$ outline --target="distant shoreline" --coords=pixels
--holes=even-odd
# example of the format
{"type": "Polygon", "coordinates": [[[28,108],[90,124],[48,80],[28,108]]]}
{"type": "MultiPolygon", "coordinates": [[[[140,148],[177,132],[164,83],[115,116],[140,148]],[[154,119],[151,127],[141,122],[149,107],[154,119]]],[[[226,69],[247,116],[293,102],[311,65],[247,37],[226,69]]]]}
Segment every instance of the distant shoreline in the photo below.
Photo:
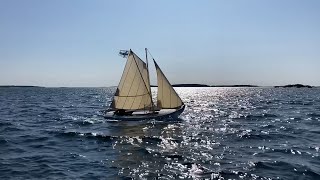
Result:
{"type": "MultiPolygon", "coordinates": [[[[176,87],[263,87],[265,86],[249,85],[213,85],[209,86],[211,85],[201,84],[174,84],[171,86],[176,87]]],[[[157,87],[157,85],[151,85],[151,87],[157,87]]]]}
{"type": "MultiPolygon", "coordinates": [[[[176,87],[264,87],[283,88],[307,88],[320,87],[320,86],[314,86],[299,84],[293,84],[278,86],[265,86],[251,85],[245,84],[227,85],[215,85],[197,84],[174,84],[171,86],[176,87]]],[[[50,87],[39,86],[25,85],[0,85],[0,88],[52,88],[50,87]]],[[[89,88],[91,87],[51,87],[54,88],[89,88]]],[[[157,87],[157,85],[151,85],[151,87],[157,87]]],[[[116,86],[108,86],[111,87],[118,87],[116,86]]],[[[96,88],[97,87],[93,87],[91,88],[96,88]]],[[[99,87],[102,88],[104,87],[99,87]]]]}
{"type": "Polygon", "coordinates": [[[18,85],[0,85],[0,88],[44,88],[40,86],[32,86],[18,85]]]}
{"type": "Polygon", "coordinates": [[[211,85],[201,84],[174,84],[171,86],[176,87],[260,87],[256,85],[213,85],[209,86],[211,85]]]}

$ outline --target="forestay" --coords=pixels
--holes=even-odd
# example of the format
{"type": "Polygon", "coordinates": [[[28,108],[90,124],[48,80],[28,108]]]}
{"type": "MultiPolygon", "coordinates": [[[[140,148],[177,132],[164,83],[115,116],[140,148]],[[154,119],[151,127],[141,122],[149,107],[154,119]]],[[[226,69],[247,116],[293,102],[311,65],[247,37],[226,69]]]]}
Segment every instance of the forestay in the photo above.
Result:
{"type": "Polygon", "coordinates": [[[150,84],[148,76],[148,71],[146,63],[142,61],[139,57],[130,50],[122,77],[118,86],[112,103],[111,104],[110,108],[113,109],[135,110],[142,109],[150,109],[152,106],[151,92],[150,88],[150,84]]]}
{"type": "Polygon", "coordinates": [[[165,76],[162,71],[154,59],[155,68],[156,66],[157,76],[158,88],[157,103],[157,107],[161,109],[165,109],[178,108],[182,106],[183,104],[182,100],[181,99],[173,88],[169,81],[168,80],[165,76]]]}

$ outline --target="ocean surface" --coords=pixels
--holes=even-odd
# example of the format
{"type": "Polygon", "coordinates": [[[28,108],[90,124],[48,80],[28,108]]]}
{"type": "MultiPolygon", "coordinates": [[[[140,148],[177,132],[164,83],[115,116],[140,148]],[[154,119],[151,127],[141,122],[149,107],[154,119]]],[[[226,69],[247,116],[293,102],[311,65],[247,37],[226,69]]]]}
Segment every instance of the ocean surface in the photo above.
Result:
{"type": "Polygon", "coordinates": [[[101,111],[107,108],[111,100],[115,88],[0,88],[0,179],[320,179],[320,88],[305,89],[263,88],[182,88],[175,88],[186,105],[186,109],[179,119],[162,121],[148,120],[135,122],[111,121],[103,118],[101,111]]]}

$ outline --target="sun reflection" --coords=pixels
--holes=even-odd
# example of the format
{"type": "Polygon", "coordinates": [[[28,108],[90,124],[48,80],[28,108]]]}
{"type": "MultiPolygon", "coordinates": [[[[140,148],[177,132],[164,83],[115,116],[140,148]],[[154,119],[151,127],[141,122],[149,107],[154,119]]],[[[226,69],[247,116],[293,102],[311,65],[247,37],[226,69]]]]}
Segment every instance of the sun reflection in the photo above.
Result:
{"type": "MultiPolygon", "coordinates": [[[[285,102],[280,102],[262,89],[238,88],[175,88],[186,105],[186,109],[181,116],[182,121],[169,122],[157,121],[112,124],[109,131],[114,134],[119,134],[114,147],[119,153],[114,163],[115,167],[124,168],[121,174],[140,179],[154,177],[163,177],[163,179],[205,179],[230,177],[230,179],[253,179],[260,178],[258,169],[266,163],[270,163],[270,158],[274,158],[279,156],[287,158],[292,156],[299,157],[306,156],[315,158],[319,156],[319,145],[311,146],[306,152],[294,146],[293,141],[287,140],[292,138],[292,134],[303,131],[304,127],[297,129],[292,125],[303,120],[295,115],[302,114],[302,109],[289,116],[283,117],[277,108],[285,102]]],[[[319,116],[310,115],[312,121],[319,116]]]]}

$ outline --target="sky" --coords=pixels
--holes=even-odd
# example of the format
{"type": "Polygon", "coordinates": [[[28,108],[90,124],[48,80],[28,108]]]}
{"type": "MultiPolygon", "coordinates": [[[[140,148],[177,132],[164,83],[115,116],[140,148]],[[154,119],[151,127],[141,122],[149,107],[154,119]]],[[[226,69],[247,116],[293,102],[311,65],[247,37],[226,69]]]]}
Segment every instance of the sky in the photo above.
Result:
{"type": "MultiPolygon", "coordinates": [[[[0,85],[33,85],[53,87],[102,87],[118,85],[126,60],[117,55],[120,49],[131,49],[143,59],[145,59],[144,48],[148,48],[171,83],[202,83],[211,85],[250,84],[265,86],[299,83],[320,86],[320,0],[201,0],[197,1],[191,0],[176,1],[168,0],[155,1],[145,0],[116,0],[112,1],[100,0],[56,0],[52,1],[34,0],[0,0],[0,85]]],[[[150,71],[152,84],[156,83],[156,75],[152,66],[150,71]]]]}

